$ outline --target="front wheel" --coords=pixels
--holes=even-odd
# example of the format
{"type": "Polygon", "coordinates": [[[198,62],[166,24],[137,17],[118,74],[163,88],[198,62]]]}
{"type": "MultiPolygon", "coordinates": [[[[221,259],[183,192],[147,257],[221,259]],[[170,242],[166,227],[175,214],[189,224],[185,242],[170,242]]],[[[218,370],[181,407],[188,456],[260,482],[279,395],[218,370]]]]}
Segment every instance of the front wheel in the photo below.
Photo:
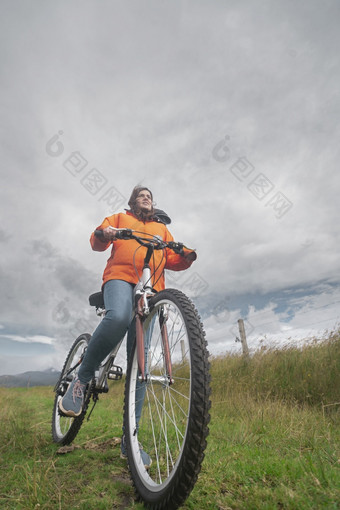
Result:
{"type": "Polygon", "coordinates": [[[66,445],[70,444],[76,436],[83,422],[90,397],[90,384],[86,391],[83,410],[79,416],[75,418],[64,416],[59,412],[59,402],[66,392],[69,385],[77,375],[85,352],[91,337],[89,334],[82,334],[74,342],[68,354],[58,381],[55,388],[56,395],[55,397],[52,418],[52,436],[54,442],[66,445]]]}
{"type": "Polygon", "coordinates": [[[181,505],[191,492],[201,468],[208,432],[210,401],[210,381],[207,345],[201,322],[194,305],[181,291],[169,289],[160,292],[150,299],[150,312],[143,322],[145,353],[145,367],[146,381],[142,382],[138,367],[136,343],[129,359],[125,391],[124,423],[129,469],[136,492],[149,509],[176,509],[181,505]],[[144,466],[145,458],[143,451],[148,454],[152,462],[150,467],[144,466]]]}

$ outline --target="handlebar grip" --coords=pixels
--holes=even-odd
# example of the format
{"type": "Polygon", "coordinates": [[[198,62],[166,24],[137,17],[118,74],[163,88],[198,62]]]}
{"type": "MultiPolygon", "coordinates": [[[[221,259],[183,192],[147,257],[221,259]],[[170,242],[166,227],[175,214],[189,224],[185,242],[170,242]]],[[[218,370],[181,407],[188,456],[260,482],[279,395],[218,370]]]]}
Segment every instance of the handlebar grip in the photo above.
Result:
{"type": "MultiPolygon", "coordinates": [[[[118,239],[129,239],[132,237],[133,233],[134,232],[130,229],[124,229],[120,230],[118,228],[115,232],[115,238],[118,239]]],[[[96,237],[102,240],[104,237],[103,230],[99,229],[96,229],[94,232],[95,237],[96,237]]]]}
{"type": "Polygon", "coordinates": [[[103,239],[104,235],[102,230],[98,230],[98,229],[94,231],[95,238],[96,237],[102,239],[103,239]]]}

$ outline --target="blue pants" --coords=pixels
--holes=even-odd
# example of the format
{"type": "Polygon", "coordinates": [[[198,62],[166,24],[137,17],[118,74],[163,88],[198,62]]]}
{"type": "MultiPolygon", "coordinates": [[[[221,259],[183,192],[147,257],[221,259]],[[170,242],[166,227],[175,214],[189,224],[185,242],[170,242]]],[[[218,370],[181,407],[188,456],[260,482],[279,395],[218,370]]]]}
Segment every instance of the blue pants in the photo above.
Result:
{"type": "Polygon", "coordinates": [[[127,352],[129,357],[135,335],[135,331],[134,324],[131,325],[132,318],[133,293],[134,285],[121,280],[110,280],[104,284],[103,292],[106,314],[94,332],[89,343],[84,359],[79,370],[78,376],[81,383],[88,383],[94,375],[95,371],[99,368],[100,364],[105,358],[124,336],[130,325],[132,326],[129,331],[127,343],[127,352]]]}
{"type": "MultiPolygon", "coordinates": [[[[81,383],[87,383],[91,380],[101,363],[124,336],[129,328],[127,339],[127,357],[129,361],[135,337],[135,320],[132,315],[133,295],[134,285],[121,280],[111,280],[105,283],[103,291],[106,314],[94,332],[89,343],[85,356],[81,364],[78,374],[81,383]]],[[[137,427],[138,428],[145,396],[145,384],[137,380],[136,389],[135,411],[137,427]]],[[[150,331],[144,340],[145,342],[145,358],[146,360],[150,341],[150,331]]]]}

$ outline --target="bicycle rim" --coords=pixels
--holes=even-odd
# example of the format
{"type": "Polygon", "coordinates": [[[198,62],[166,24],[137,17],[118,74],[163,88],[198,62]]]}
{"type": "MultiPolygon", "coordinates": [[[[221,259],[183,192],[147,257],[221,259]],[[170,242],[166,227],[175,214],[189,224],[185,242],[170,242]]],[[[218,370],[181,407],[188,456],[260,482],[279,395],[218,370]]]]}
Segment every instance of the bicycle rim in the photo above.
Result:
{"type": "Polygon", "coordinates": [[[144,324],[146,383],[141,383],[139,374],[136,347],[129,366],[126,394],[126,427],[129,467],[136,490],[140,497],[150,508],[177,508],[190,492],[197,478],[203,457],[208,432],[209,412],[209,365],[203,329],[196,311],[187,297],[182,292],[169,289],[160,293],[151,300],[152,309],[144,324]],[[171,381],[166,365],[161,330],[165,320],[171,359],[172,374],[171,381]],[[150,456],[152,463],[147,470],[144,465],[141,448],[150,456]]]}

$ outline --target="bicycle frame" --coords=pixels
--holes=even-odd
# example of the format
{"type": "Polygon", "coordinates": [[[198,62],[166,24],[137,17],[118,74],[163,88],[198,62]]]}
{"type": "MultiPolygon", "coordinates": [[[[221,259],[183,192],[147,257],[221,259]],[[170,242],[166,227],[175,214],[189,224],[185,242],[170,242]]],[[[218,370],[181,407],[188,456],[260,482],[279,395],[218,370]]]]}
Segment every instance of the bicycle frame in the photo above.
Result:
{"type": "MultiPolygon", "coordinates": [[[[145,344],[144,337],[143,322],[149,313],[149,308],[148,299],[154,295],[151,285],[151,269],[149,263],[154,250],[162,247],[162,244],[156,245],[148,240],[133,236],[132,231],[126,231],[127,238],[134,238],[143,246],[147,248],[147,252],[144,259],[144,263],[141,277],[134,289],[134,307],[136,323],[136,339],[138,363],[140,374],[140,382],[147,382],[147,375],[145,372],[145,344]]],[[[96,390],[101,391],[105,391],[106,378],[116,379],[121,377],[120,372],[116,378],[114,372],[110,378],[110,369],[112,366],[116,355],[121,345],[122,340],[109,355],[100,368],[98,376],[96,379],[96,390]]],[[[172,370],[171,355],[169,347],[169,342],[168,333],[166,325],[166,315],[159,316],[162,346],[164,354],[165,367],[169,384],[172,384],[172,370]]],[[[119,233],[118,235],[124,236],[124,230],[111,228],[119,233]]],[[[103,315],[106,311],[102,309],[97,310],[97,315],[103,315]]]]}
{"type": "Polygon", "coordinates": [[[117,380],[121,378],[122,371],[120,367],[116,366],[114,371],[111,370],[113,363],[122,343],[123,338],[117,345],[110,353],[101,365],[99,369],[98,374],[96,381],[95,389],[99,391],[104,391],[105,385],[107,378],[113,380],[117,380]]]}
{"type": "MultiPolygon", "coordinates": [[[[147,374],[145,374],[145,347],[143,325],[143,320],[149,314],[148,298],[154,294],[150,285],[151,277],[151,271],[149,263],[151,257],[155,246],[150,243],[147,248],[147,252],[144,261],[144,265],[141,278],[135,289],[136,303],[136,334],[137,352],[138,364],[140,372],[140,378],[141,382],[147,382],[147,374]]],[[[172,368],[168,336],[166,325],[166,318],[162,317],[159,317],[162,341],[162,345],[165,359],[165,366],[169,384],[172,384],[172,368]]]]}

